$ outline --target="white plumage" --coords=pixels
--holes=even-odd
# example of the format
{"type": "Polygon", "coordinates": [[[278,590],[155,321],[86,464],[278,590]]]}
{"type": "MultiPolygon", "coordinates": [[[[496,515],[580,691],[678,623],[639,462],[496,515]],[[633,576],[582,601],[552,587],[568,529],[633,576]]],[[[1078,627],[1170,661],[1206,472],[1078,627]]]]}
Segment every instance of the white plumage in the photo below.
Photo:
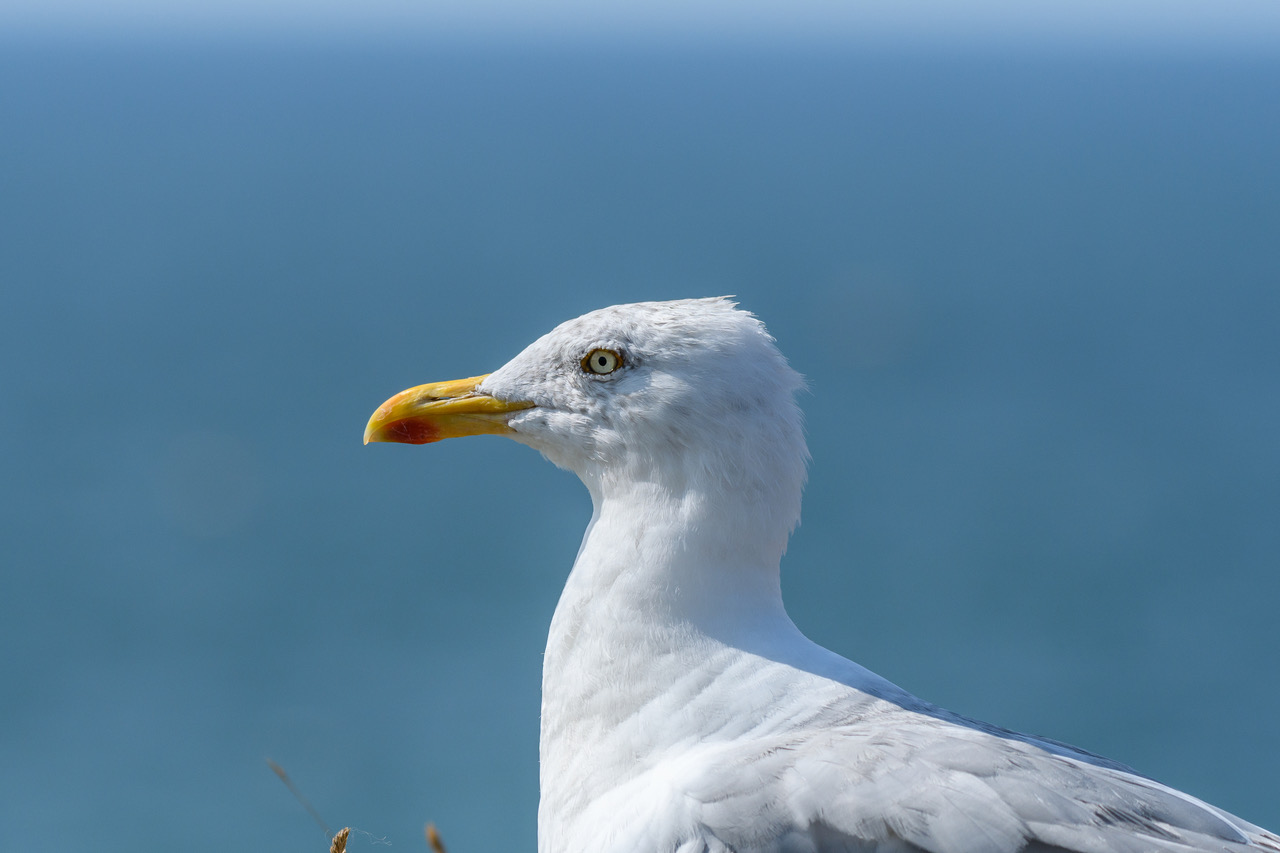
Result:
{"type": "Polygon", "coordinates": [[[758,320],[723,298],[614,306],[562,324],[496,372],[466,386],[463,394],[418,393],[415,410],[398,395],[374,416],[367,439],[419,441],[475,432],[505,432],[579,475],[592,494],[594,513],[550,626],[543,676],[539,850],[543,853],[626,853],[900,851],[1280,851],[1280,838],[1112,762],[1061,744],[998,729],[936,708],[805,638],[785,614],[778,565],[798,518],[807,456],[795,391],[802,385],[758,320]],[[470,419],[437,435],[445,417],[470,419]],[[617,357],[617,366],[610,360],[587,361],[598,349],[617,357]]]}

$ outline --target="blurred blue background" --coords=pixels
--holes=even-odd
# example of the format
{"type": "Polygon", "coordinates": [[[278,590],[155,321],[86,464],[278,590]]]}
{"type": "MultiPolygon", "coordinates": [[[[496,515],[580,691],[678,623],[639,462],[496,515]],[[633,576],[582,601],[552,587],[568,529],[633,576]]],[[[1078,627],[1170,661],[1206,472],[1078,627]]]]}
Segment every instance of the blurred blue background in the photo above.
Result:
{"type": "Polygon", "coordinates": [[[785,15],[767,4],[619,6],[615,18],[568,1],[533,11],[496,2],[413,11],[406,5],[85,3],[13,3],[0,17],[0,429],[0,520],[4,618],[0,622],[0,824],[12,849],[322,850],[327,841],[264,763],[278,760],[326,819],[415,851],[430,818],[455,852],[534,849],[540,661],[546,626],[590,511],[584,489],[526,448],[491,436],[426,447],[360,446],[364,420],[388,395],[412,384],[491,371],[556,323],[608,303],[731,293],[767,323],[811,389],[803,396],[814,462],[803,522],[783,566],[790,613],[812,637],[945,707],[1104,753],[1272,829],[1280,828],[1280,650],[1275,615],[1280,575],[1280,14],[1274,4],[1057,4],[1029,19],[1012,5],[870,4],[856,13],[811,0],[785,15]]]}

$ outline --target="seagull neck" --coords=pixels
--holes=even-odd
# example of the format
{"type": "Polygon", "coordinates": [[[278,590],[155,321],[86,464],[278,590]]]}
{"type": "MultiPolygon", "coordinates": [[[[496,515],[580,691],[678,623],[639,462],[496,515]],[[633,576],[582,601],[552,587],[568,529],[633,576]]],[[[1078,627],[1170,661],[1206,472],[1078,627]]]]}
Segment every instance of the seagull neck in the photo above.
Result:
{"type": "Polygon", "coordinates": [[[648,753],[659,750],[672,738],[690,733],[660,724],[666,715],[687,714],[710,732],[727,723],[727,705],[701,689],[743,663],[744,657],[769,658],[803,640],[782,606],[778,567],[787,530],[769,532],[742,492],[676,491],[649,480],[614,489],[592,486],[594,514],[550,626],[543,671],[541,756],[544,816],[579,809],[586,794],[635,769],[636,750],[648,753]],[[673,692],[676,680],[685,686],[673,692]]]}
{"type": "Polygon", "coordinates": [[[633,624],[648,636],[662,636],[667,628],[682,636],[700,635],[734,645],[742,641],[741,632],[756,632],[774,622],[790,624],[782,605],[779,565],[789,532],[789,521],[770,517],[768,507],[778,502],[763,500],[756,489],[706,488],[697,483],[672,484],[656,479],[590,483],[595,511],[557,611],[557,622],[604,619],[616,627],[619,622],[633,624]]]}
{"type": "Polygon", "coordinates": [[[635,467],[629,477],[582,477],[592,494],[594,514],[552,620],[544,660],[542,701],[540,837],[556,838],[556,817],[585,809],[595,793],[638,771],[637,754],[659,754],[672,740],[721,730],[730,724],[731,709],[716,692],[702,689],[741,667],[751,670],[807,644],[783,610],[779,578],[780,558],[796,514],[801,476],[792,476],[794,497],[778,486],[785,478],[759,478],[752,482],[704,482],[635,467]],[[666,725],[675,716],[685,721],[682,727],[666,725]]]}

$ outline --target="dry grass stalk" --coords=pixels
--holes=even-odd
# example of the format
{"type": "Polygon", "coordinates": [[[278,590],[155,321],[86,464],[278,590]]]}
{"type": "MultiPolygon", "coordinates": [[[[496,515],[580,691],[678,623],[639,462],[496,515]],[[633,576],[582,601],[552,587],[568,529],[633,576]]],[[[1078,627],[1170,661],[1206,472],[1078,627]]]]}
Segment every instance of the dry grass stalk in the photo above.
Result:
{"type": "Polygon", "coordinates": [[[330,853],[345,853],[346,844],[350,831],[350,827],[344,827],[333,838],[331,845],[330,853]]]}
{"type": "Polygon", "coordinates": [[[332,832],[317,811],[296,787],[286,772],[281,766],[269,758],[266,758],[267,764],[313,819],[324,831],[326,836],[332,835],[332,832]]]}
{"type": "Polygon", "coordinates": [[[425,828],[426,841],[434,853],[447,853],[442,840],[434,824],[429,822],[425,828]]]}

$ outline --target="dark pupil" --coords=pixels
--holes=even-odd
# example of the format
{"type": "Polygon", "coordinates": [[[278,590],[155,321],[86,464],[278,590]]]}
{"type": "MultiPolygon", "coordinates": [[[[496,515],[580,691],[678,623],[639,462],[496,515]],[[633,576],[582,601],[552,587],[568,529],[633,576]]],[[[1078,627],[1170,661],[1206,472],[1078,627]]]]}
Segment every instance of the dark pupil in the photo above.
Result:
{"type": "Polygon", "coordinates": [[[598,362],[599,366],[604,367],[607,363],[606,357],[602,355],[598,357],[598,362]]]}

